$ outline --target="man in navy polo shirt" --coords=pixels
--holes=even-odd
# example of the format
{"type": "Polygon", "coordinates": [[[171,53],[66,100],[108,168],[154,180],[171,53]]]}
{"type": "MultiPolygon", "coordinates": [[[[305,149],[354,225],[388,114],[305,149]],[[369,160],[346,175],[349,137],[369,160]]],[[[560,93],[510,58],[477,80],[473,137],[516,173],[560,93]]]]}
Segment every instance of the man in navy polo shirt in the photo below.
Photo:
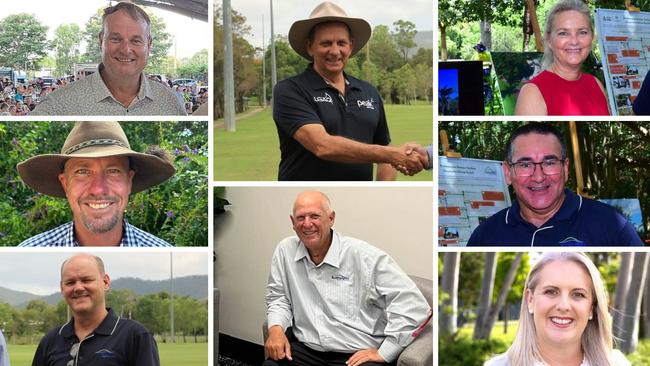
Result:
{"type": "Polygon", "coordinates": [[[68,323],[49,332],[41,341],[34,356],[32,366],[72,366],[91,365],[95,366],[110,365],[139,366],[160,365],[157,346],[152,334],[138,322],[117,316],[112,310],[105,307],[105,292],[110,288],[110,277],[105,273],[103,261],[98,257],[86,254],[78,254],[64,261],[61,270],[61,292],[71,310],[73,317],[68,323]]]}
{"type": "Polygon", "coordinates": [[[289,43],[298,54],[312,62],[303,73],[280,82],[275,86],[273,94],[273,116],[278,131],[281,153],[278,180],[318,181],[331,180],[373,180],[373,163],[377,163],[376,180],[395,180],[396,168],[405,174],[412,175],[420,171],[427,163],[427,157],[417,152],[420,146],[414,143],[408,143],[400,147],[389,146],[390,137],[383,105],[379,93],[370,84],[343,73],[348,59],[359,51],[369,39],[371,31],[369,24],[364,19],[348,17],[344,9],[326,0],[315,8],[308,19],[295,22],[289,32],[289,43]]]}
{"type": "Polygon", "coordinates": [[[542,123],[529,123],[515,130],[508,140],[503,170],[507,183],[512,185],[517,197],[516,201],[512,206],[493,215],[475,229],[468,242],[468,246],[595,246],[601,245],[630,246],[643,245],[633,226],[628,222],[626,218],[609,205],[579,196],[564,187],[570,171],[564,140],[559,131],[550,125],[542,123]]]}

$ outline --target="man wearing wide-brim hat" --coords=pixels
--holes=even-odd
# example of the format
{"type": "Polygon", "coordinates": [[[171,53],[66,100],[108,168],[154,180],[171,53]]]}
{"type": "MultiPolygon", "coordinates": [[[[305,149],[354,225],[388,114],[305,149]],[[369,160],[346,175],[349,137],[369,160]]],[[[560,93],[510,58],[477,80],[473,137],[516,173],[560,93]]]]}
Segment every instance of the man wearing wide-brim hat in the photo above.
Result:
{"type": "Polygon", "coordinates": [[[26,185],[45,195],[67,198],[73,215],[73,220],[56,228],[27,239],[19,246],[113,246],[148,247],[171,246],[167,242],[129,224],[123,216],[131,193],[139,192],[163,182],[172,176],[175,170],[164,150],[153,150],[149,153],[141,153],[131,150],[127,137],[118,122],[76,122],[65,142],[60,154],[46,154],[33,157],[18,164],[18,172],[26,185]]]}
{"type": "Polygon", "coordinates": [[[411,176],[421,170],[427,159],[416,152],[419,145],[411,143],[398,147],[389,146],[390,136],[382,101],[377,89],[368,83],[345,74],[344,69],[349,58],[358,52],[370,38],[371,28],[365,20],[348,16],[342,8],[326,0],[315,8],[308,19],[297,21],[291,26],[288,37],[290,45],[297,53],[312,62],[303,73],[278,82],[273,91],[273,117],[278,131],[281,153],[278,180],[325,181],[373,180],[373,163],[377,163],[376,180],[395,180],[396,174],[394,167],[411,176]]]}

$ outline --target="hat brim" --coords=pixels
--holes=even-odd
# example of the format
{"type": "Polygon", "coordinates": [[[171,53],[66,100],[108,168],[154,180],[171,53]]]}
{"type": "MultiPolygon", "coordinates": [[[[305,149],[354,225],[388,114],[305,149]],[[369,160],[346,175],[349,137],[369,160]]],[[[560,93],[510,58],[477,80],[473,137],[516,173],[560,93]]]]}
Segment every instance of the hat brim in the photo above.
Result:
{"type": "Polygon", "coordinates": [[[353,44],[353,48],[350,57],[355,55],[368,41],[371,35],[371,28],[368,22],[360,18],[354,18],[334,16],[322,17],[297,21],[290,27],[288,38],[290,45],[299,55],[311,61],[312,58],[307,51],[307,43],[311,29],[319,23],[335,21],[344,23],[349,27],[353,44]]]}
{"type": "Polygon", "coordinates": [[[58,197],[66,197],[65,193],[57,176],[62,172],[66,161],[72,158],[89,158],[118,157],[122,156],[130,158],[132,167],[136,172],[132,182],[131,193],[139,192],[163,182],[175,174],[175,169],[172,164],[154,155],[135,152],[127,148],[119,146],[95,146],[82,149],[71,155],[57,154],[44,154],[33,157],[22,162],[17,165],[18,172],[26,185],[43,194],[58,197]]]}

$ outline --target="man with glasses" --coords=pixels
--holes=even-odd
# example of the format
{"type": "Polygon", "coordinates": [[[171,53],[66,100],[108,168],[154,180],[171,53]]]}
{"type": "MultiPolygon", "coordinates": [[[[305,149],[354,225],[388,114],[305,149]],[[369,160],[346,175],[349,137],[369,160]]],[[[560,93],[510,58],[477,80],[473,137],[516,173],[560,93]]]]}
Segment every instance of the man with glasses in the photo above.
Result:
{"type": "Polygon", "coordinates": [[[105,295],[110,286],[110,277],[105,273],[103,261],[97,256],[86,254],[78,254],[64,261],[61,268],[61,279],[60,286],[62,295],[70,307],[72,319],[65,324],[50,331],[41,341],[34,356],[32,366],[72,366],[91,365],[160,366],[157,346],[152,334],[141,324],[133,320],[120,317],[111,309],[105,307],[105,295]]]}
{"type": "Polygon", "coordinates": [[[515,130],[509,138],[506,148],[506,159],[502,165],[506,182],[512,186],[517,198],[514,204],[490,217],[474,230],[468,242],[468,246],[554,246],[643,245],[633,226],[628,222],[626,218],[609,205],[582,197],[565,188],[569,173],[569,162],[564,138],[556,128],[544,123],[529,123],[515,130]]]}

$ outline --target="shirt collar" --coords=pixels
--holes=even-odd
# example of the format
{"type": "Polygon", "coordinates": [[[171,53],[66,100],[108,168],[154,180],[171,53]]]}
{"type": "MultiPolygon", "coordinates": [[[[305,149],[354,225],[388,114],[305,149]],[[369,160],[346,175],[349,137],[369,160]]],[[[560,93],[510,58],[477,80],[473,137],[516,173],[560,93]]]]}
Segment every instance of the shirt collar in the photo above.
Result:
{"type": "MultiPolygon", "coordinates": [[[[123,222],[123,228],[124,228],[122,237],[119,246],[131,246],[136,243],[136,239],[133,231],[130,225],[124,217],[123,222]]],[[[65,236],[66,244],[72,244],[72,246],[81,246],[79,242],[76,239],[74,233],[74,219],[65,236]]]]}
{"type": "MultiPolygon", "coordinates": [[[[97,68],[96,72],[87,77],[93,77],[97,78],[94,81],[98,86],[100,88],[100,92],[96,94],[97,100],[94,102],[99,102],[109,97],[119,103],[109,90],[101,76],[100,72],[104,67],[103,63],[100,63],[97,68]]],[[[140,85],[138,93],[134,101],[141,100],[146,97],[153,100],[151,87],[150,87],[148,78],[147,78],[142,71],[140,74],[140,85]]],[[[129,107],[128,105],[123,107],[129,107]]]]}
{"type": "MultiPolygon", "coordinates": [[[[326,263],[337,268],[340,266],[340,261],[341,247],[338,233],[331,229],[332,241],[327,253],[324,259],[319,266],[326,263]]],[[[311,262],[312,262],[307,249],[304,244],[300,241],[294,257],[294,261],[299,261],[305,258],[311,262]]]]}
{"type": "MultiPolygon", "coordinates": [[[[559,211],[544,224],[552,224],[561,221],[571,221],[580,210],[582,205],[582,197],[565,188],[564,191],[565,197],[559,211]]],[[[506,224],[513,225],[525,223],[525,224],[529,224],[521,215],[519,201],[516,199],[512,206],[507,210],[505,218],[506,224]]]]}
{"type": "MultiPolygon", "coordinates": [[[[115,315],[114,311],[110,307],[105,309],[109,312],[99,325],[91,334],[94,333],[102,335],[111,335],[119,322],[120,318],[115,315]]],[[[75,336],[74,331],[74,316],[69,322],[65,324],[60,328],[59,333],[61,335],[65,338],[71,338],[75,336]]]]}
{"type": "MultiPolygon", "coordinates": [[[[310,63],[307,67],[305,71],[308,79],[309,85],[311,85],[313,90],[320,90],[325,89],[329,87],[333,88],[322,76],[315,71],[313,67],[313,63],[310,63]]],[[[346,84],[346,86],[351,88],[360,89],[359,81],[354,78],[348,76],[344,71],[343,73],[346,84]]]]}

